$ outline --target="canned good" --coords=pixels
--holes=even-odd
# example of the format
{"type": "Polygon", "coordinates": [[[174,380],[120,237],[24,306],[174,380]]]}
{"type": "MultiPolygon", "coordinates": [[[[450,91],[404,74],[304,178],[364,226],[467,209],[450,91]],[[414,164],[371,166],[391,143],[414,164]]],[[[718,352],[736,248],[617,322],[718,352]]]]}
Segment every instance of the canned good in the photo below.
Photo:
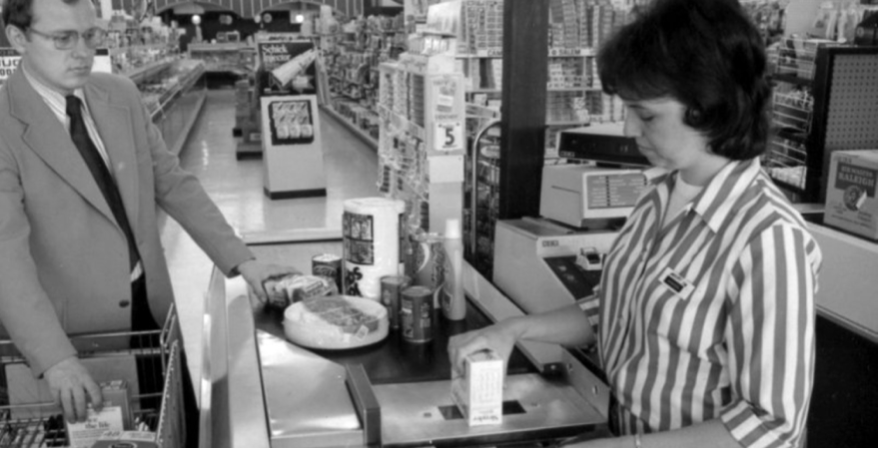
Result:
{"type": "Polygon", "coordinates": [[[329,279],[335,284],[337,289],[341,291],[342,287],[341,283],[342,269],[342,257],[330,254],[320,254],[314,256],[312,259],[312,274],[318,276],[329,279]]]}
{"type": "Polygon", "coordinates": [[[381,303],[388,309],[389,325],[391,329],[396,329],[400,328],[400,302],[402,291],[410,284],[410,279],[403,275],[391,275],[380,278],[381,288],[381,303]]]}
{"type": "Polygon", "coordinates": [[[433,339],[435,323],[435,309],[433,306],[433,291],[427,287],[421,286],[411,286],[403,289],[400,301],[400,320],[402,331],[402,336],[405,341],[419,343],[428,342],[433,339]]]}

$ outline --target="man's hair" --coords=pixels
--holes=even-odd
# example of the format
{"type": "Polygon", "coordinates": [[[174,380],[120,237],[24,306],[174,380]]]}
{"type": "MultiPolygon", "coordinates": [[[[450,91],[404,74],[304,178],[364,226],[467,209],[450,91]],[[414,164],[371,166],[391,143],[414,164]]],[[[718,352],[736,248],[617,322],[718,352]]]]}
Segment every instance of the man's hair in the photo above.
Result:
{"type": "MultiPolygon", "coordinates": [[[[31,26],[33,19],[32,8],[34,0],[4,0],[3,5],[2,18],[3,26],[13,25],[22,30],[26,30],[31,26]]],[[[70,4],[78,3],[81,0],[61,0],[65,3],[70,4]]]]}
{"type": "Polygon", "coordinates": [[[686,108],[684,123],[701,132],[708,138],[711,152],[735,160],[752,159],[765,150],[769,129],[768,111],[771,89],[766,76],[766,57],[762,37],[737,0],[655,0],[651,5],[609,39],[599,52],[597,61],[603,90],[610,95],[619,95],[627,100],[645,100],[669,96],[682,103],[686,108]]]}

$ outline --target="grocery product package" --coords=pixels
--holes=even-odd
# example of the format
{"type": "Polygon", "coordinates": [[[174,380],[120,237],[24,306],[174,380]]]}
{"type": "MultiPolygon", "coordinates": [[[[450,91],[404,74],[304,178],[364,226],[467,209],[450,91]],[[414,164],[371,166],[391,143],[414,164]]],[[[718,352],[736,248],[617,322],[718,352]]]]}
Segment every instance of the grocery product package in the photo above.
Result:
{"type": "Polygon", "coordinates": [[[401,215],[406,207],[403,201],[383,198],[359,198],[346,200],[343,206],[343,294],[379,300],[381,293],[380,281],[383,276],[400,274],[400,231],[401,215]]]}

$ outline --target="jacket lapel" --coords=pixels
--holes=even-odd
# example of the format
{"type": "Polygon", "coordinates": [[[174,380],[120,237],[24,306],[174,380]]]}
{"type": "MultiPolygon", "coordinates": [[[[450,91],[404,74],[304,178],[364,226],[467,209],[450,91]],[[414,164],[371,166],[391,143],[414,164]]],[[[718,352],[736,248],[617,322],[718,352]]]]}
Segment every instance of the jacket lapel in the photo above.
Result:
{"type": "Polygon", "coordinates": [[[21,70],[17,70],[8,80],[8,91],[10,98],[10,113],[24,123],[25,127],[22,137],[24,143],[42,159],[64,180],[93,206],[110,220],[115,222],[111,211],[88,168],[75,146],[68,132],[30,84],[21,70]]]}
{"type": "Polygon", "coordinates": [[[102,140],[110,161],[110,170],[113,174],[130,221],[132,225],[137,222],[138,212],[138,189],[139,179],[133,134],[128,106],[124,104],[114,102],[107,91],[89,82],[84,88],[85,95],[90,111],[102,140]]]}

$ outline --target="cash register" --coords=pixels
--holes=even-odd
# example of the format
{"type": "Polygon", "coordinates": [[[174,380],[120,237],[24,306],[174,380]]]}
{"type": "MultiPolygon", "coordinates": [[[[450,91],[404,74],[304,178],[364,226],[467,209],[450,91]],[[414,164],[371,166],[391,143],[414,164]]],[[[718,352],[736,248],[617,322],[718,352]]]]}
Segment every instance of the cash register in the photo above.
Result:
{"type": "Polygon", "coordinates": [[[647,184],[643,171],[650,164],[639,152],[633,139],[624,136],[621,123],[595,125],[562,131],[558,140],[558,153],[561,157],[586,163],[545,166],[542,173],[540,217],[497,221],[495,233],[493,283],[529,314],[552,310],[592,295],[593,289],[599,282],[604,257],[608,252],[622,224],[647,184]]]}

